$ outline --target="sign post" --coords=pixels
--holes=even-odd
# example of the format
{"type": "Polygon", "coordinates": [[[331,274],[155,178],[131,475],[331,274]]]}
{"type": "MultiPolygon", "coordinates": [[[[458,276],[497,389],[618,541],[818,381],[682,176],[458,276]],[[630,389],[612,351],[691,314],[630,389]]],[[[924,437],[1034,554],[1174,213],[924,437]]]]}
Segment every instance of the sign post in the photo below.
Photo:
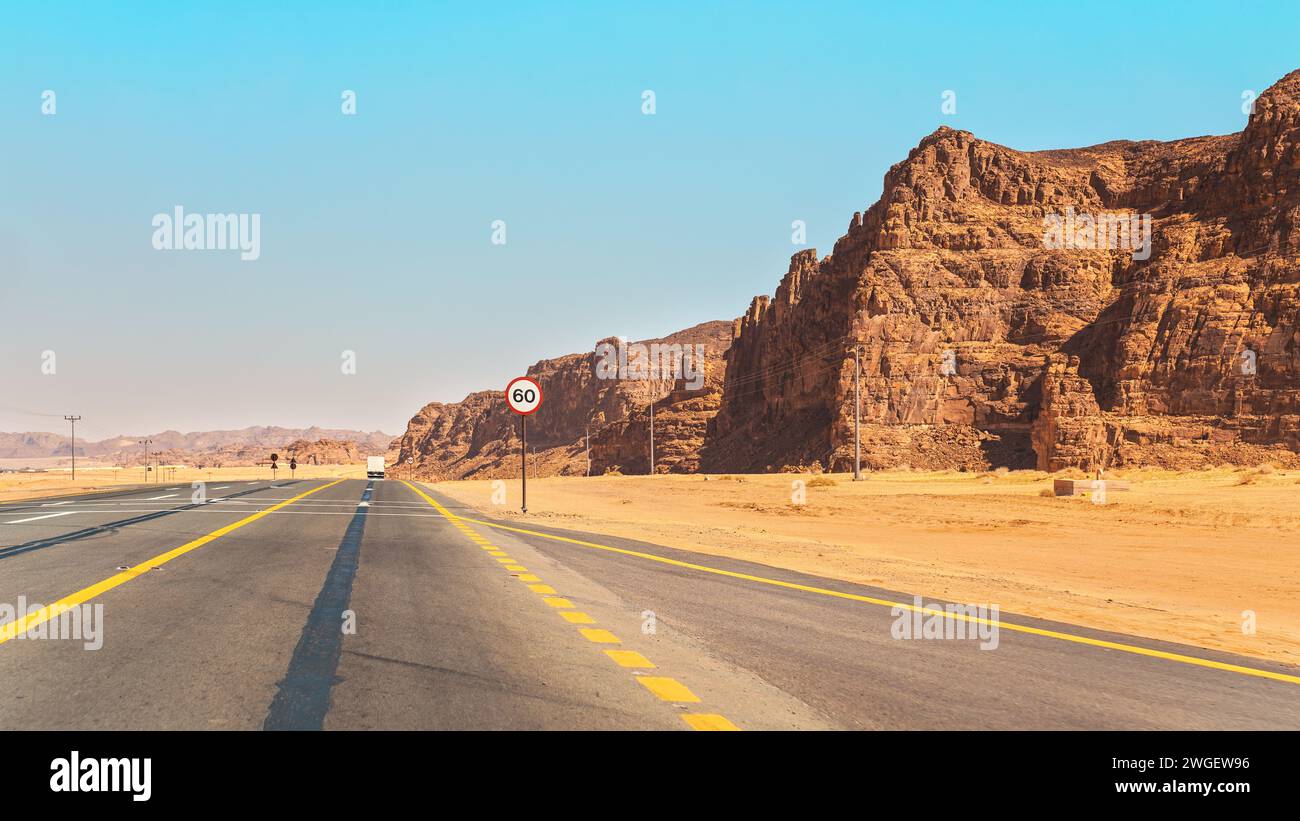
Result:
{"type": "Polygon", "coordinates": [[[518,377],[508,384],[506,390],[506,400],[511,410],[521,416],[521,513],[527,513],[526,497],[527,455],[526,423],[527,417],[536,411],[542,402],[542,393],[539,383],[530,377],[518,377]]]}
{"type": "Polygon", "coordinates": [[[278,453],[272,453],[270,458],[271,462],[272,480],[274,483],[277,469],[278,453]]]}

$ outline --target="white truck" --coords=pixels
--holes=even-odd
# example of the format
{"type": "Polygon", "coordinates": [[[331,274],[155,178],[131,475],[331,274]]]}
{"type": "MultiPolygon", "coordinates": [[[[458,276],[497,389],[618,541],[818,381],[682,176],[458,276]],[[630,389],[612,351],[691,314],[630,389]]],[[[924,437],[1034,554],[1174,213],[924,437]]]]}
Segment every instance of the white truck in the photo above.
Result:
{"type": "Polygon", "coordinates": [[[385,478],[385,468],[384,457],[380,456],[371,456],[367,458],[367,478],[372,479],[381,479],[385,478]]]}

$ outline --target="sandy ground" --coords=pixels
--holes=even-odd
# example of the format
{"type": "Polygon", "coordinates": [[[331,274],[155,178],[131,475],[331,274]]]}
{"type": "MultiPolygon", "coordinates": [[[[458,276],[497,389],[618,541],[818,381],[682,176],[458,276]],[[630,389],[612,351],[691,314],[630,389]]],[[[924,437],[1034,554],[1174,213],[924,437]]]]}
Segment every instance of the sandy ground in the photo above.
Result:
{"type": "MultiPolygon", "coordinates": [[[[935,598],[1000,606],[1002,610],[1300,665],[1300,473],[1260,468],[1177,474],[1160,471],[1132,471],[1111,477],[1131,481],[1130,492],[1109,491],[1104,506],[1085,498],[1042,496],[1052,477],[1033,471],[987,474],[882,472],[855,483],[845,474],[826,477],[783,475],[554,478],[529,481],[529,521],[605,533],[716,555],[729,556],[935,598]],[[792,504],[792,481],[806,481],[806,504],[792,504]],[[1243,611],[1255,612],[1255,633],[1245,630],[1243,611]]],[[[439,482],[432,487],[494,516],[518,518],[518,480],[507,482],[508,504],[493,505],[490,481],[439,482]]]]}
{"type": "MultiPolygon", "coordinates": [[[[147,480],[144,468],[82,467],[79,461],[75,483],[67,469],[35,473],[0,473],[0,502],[10,502],[24,499],[109,490],[120,486],[142,484],[147,480]]],[[[224,467],[208,469],[180,468],[148,473],[148,482],[153,483],[157,477],[164,483],[187,483],[195,481],[247,481],[272,479],[271,469],[263,467],[224,467]]],[[[283,467],[275,473],[275,479],[350,478],[365,478],[365,464],[354,465],[301,465],[291,478],[289,469],[283,467]]]]}

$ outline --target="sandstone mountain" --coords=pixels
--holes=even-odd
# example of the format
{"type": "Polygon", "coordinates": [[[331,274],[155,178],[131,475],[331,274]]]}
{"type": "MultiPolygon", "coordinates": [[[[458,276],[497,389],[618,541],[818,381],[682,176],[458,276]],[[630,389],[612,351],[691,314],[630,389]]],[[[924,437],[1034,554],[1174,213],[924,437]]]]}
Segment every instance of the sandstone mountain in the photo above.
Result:
{"type": "MultiPolygon", "coordinates": [[[[656,442],[666,435],[664,470],[774,471],[794,466],[846,469],[853,459],[854,348],[860,352],[863,456],[866,467],[1093,469],[1138,464],[1186,468],[1228,463],[1300,465],[1300,75],[1297,70],[1260,95],[1242,133],[1165,142],[1120,141],[1079,149],[1024,152],[980,140],[968,132],[940,127],[886,174],[882,198],[852,220],[828,257],[809,249],[795,254],[773,297],[759,296],[731,327],[721,382],[691,397],[657,390],[656,442]]],[[[538,426],[538,450],[558,451],[539,465],[542,472],[581,472],[587,466],[575,444],[588,419],[601,419],[593,434],[594,467],[644,471],[646,398],[620,387],[593,385],[591,353],[542,362],[530,370],[561,403],[538,426]]],[[[413,421],[402,444],[430,466],[455,465],[446,475],[517,475],[513,420],[501,410],[499,394],[483,393],[455,405],[429,405],[413,421]]]]}
{"type": "Polygon", "coordinates": [[[1300,379],[1300,74],[1296,71],[1261,95],[1243,133],[1160,142],[1116,142],[1074,150],[1020,152],[942,127],[886,174],[883,198],[853,220],[829,257],[797,253],[773,300],[758,297],[742,320],[730,351],[723,402],[706,439],[705,467],[760,470],[794,461],[846,468],[852,459],[853,359],[847,348],[861,345],[864,458],[869,466],[1085,468],[1143,463],[1188,467],[1224,462],[1296,461],[1300,379]],[[1045,248],[1045,219],[1072,214],[1150,214],[1150,258],[1133,249],[1045,248]]]}
{"type": "MultiPolygon", "coordinates": [[[[586,436],[591,436],[592,472],[623,470],[645,472],[648,468],[648,405],[655,401],[657,463],[660,470],[691,471],[697,466],[707,421],[716,410],[721,397],[722,360],[731,337],[731,323],[715,320],[660,338],[632,345],[703,346],[703,381],[695,388],[666,369],[647,374],[648,378],[601,378],[596,350],[602,343],[618,347],[617,338],[599,340],[590,351],[539,361],[525,371],[543,386],[544,403],[528,420],[529,469],[541,475],[583,475],[587,470],[586,436]]],[[[399,442],[395,460],[401,472],[413,457],[415,475],[427,478],[516,477],[520,469],[519,417],[507,408],[502,390],[477,392],[456,403],[429,403],[412,419],[399,442]]]]}

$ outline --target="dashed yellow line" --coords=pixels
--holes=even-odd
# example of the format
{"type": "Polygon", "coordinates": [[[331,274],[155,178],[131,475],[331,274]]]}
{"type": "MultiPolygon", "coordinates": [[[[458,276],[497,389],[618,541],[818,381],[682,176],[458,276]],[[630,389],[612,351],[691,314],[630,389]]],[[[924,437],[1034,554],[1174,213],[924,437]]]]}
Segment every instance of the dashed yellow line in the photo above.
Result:
{"type": "MultiPolygon", "coordinates": [[[[462,523],[466,519],[453,515],[441,505],[410,482],[404,482],[418,495],[437,510],[441,515],[479,544],[522,581],[548,605],[558,610],[566,621],[573,624],[596,624],[590,615],[576,610],[570,600],[559,595],[554,588],[541,582],[538,576],[526,573],[526,568],[516,562],[462,523]]],[[[644,676],[637,674],[636,679],[648,690],[663,701],[682,704],[702,701],[689,688],[672,678],[659,676],[644,676]]],[[[684,722],[695,731],[740,729],[722,715],[688,713],[681,716],[684,722]]],[[[622,667],[636,670],[656,669],[656,665],[638,651],[620,650],[604,650],[609,658],[622,667]]],[[[609,630],[596,627],[579,628],[579,633],[589,641],[599,644],[621,644],[621,640],[609,630]]]]}
{"type": "Polygon", "coordinates": [[[605,653],[613,660],[622,667],[640,669],[654,669],[656,666],[640,653],[632,650],[606,650],[605,653]]]}
{"type": "Polygon", "coordinates": [[[665,701],[680,703],[699,703],[701,699],[679,682],[672,678],[664,677],[638,676],[636,680],[661,699],[665,701]]]}
{"type": "Polygon", "coordinates": [[[16,636],[58,616],[65,611],[84,603],[141,575],[152,570],[294,503],[308,496],[339,484],[342,479],[312,489],[260,511],[145,561],[95,584],[64,597],[53,603],[30,614],[24,615],[0,627],[0,644],[7,642],[16,636]]]}
{"type": "Polygon", "coordinates": [[[723,716],[714,714],[685,714],[681,718],[695,730],[704,731],[735,731],[740,729],[723,716]]]}

